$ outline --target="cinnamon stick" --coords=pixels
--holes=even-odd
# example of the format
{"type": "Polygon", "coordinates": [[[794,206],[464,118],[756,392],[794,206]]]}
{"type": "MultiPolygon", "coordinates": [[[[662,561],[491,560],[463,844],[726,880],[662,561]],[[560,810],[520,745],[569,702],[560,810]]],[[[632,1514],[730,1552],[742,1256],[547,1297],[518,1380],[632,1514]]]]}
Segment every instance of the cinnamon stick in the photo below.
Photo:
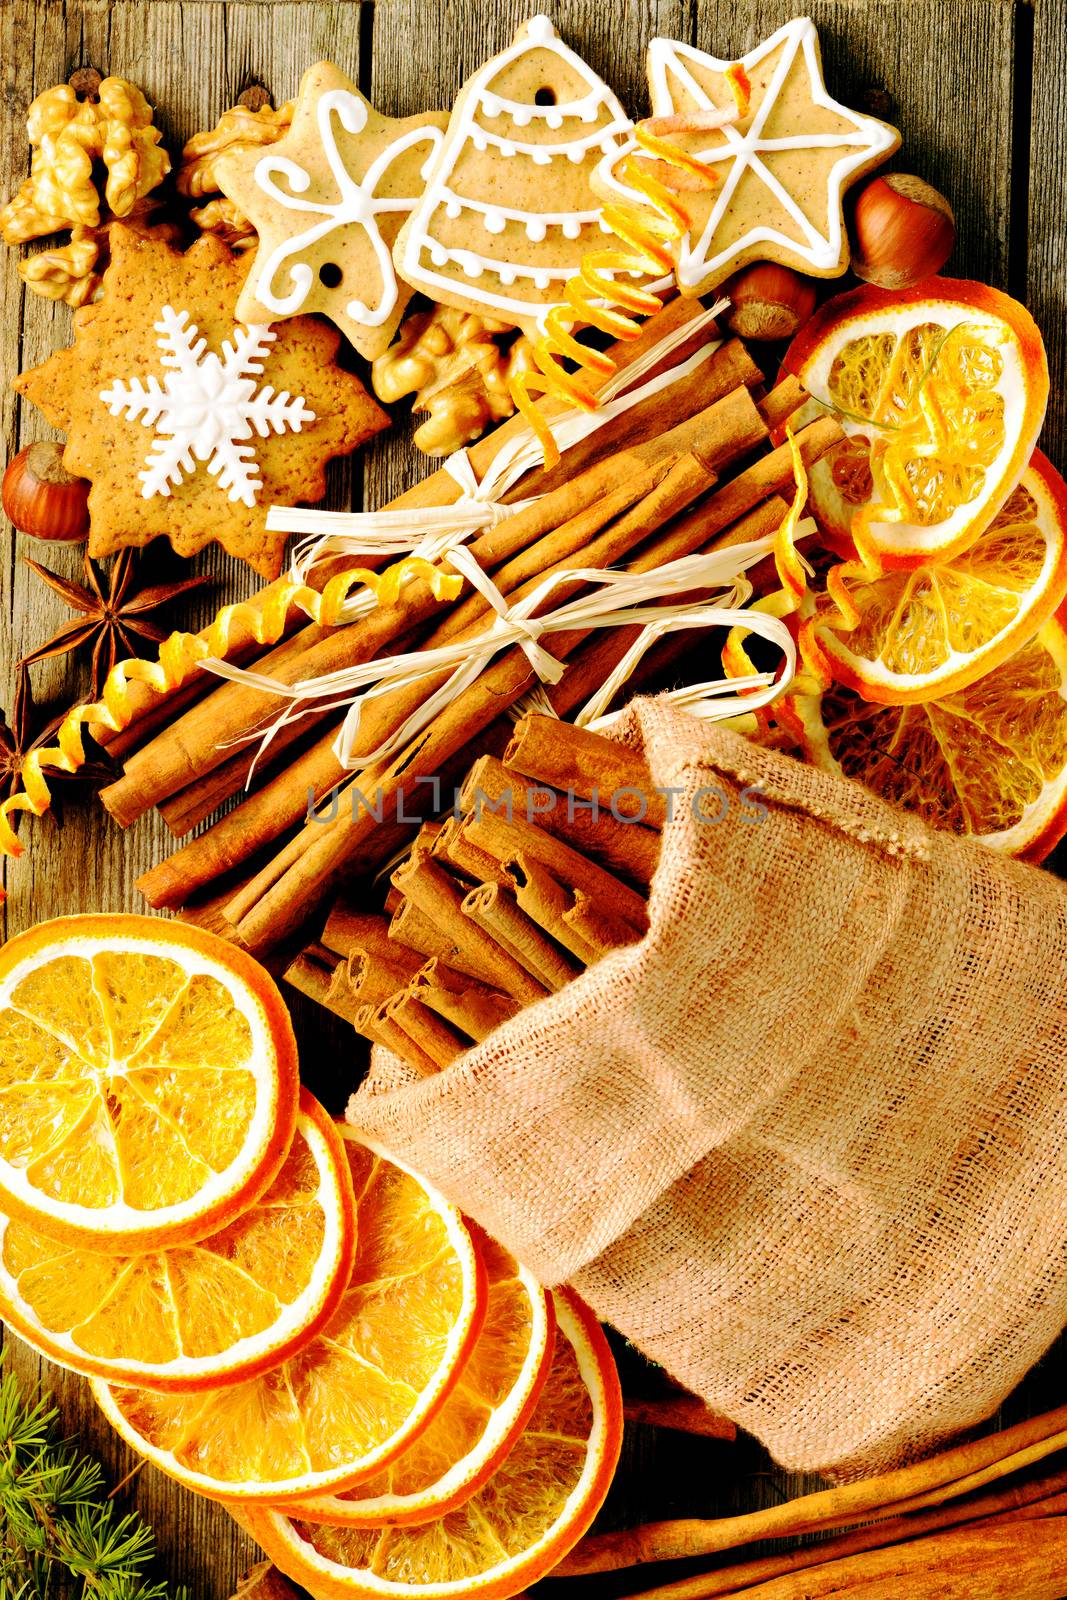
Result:
{"type": "Polygon", "coordinates": [[[914,1600],[918,1596],[936,1596],[936,1600],[1063,1600],[1067,1561],[1067,1518],[1055,1517],[1004,1527],[962,1528],[844,1558],[757,1585],[746,1591],[751,1600],[821,1600],[825,1596],[855,1596],[857,1600],[914,1600]]]}
{"type": "Polygon", "coordinates": [[[730,1420],[713,1411],[697,1395],[683,1394],[674,1397],[652,1400],[624,1399],[623,1411],[625,1420],[632,1423],[648,1425],[731,1442],[736,1439],[737,1428],[730,1420]]]}
{"type": "Polygon", "coordinates": [[[574,891],[559,883],[542,863],[519,852],[507,861],[507,872],[521,908],[554,939],[572,953],[583,966],[591,965],[617,948],[636,942],[640,935],[631,923],[607,910],[581,891],[574,891]]]}
{"type": "Polygon", "coordinates": [[[562,954],[538,926],[517,905],[506,889],[496,882],[479,885],[468,893],[462,901],[462,912],[500,945],[549,991],[558,991],[581,971],[580,965],[562,954]]]}
{"type": "Polygon", "coordinates": [[[547,716],[531,714],[518,723],[502,764],[529,778],[590,801],[595,797],[611,814],[630,817],[652,829],[662,830],[667,814],[665,795],[656,789],[647,763],[641,754],[609,738],[547,716]]]}
{"type": "MultiPolygon", "coordinates": [[[[335,963],[320,958],[320,954],[314,946],[295,957],[283,974],[286,981],[303,994],[328,1009],[332,1009],[329,1003],[330,988],[335,974],[335,963]]],[[[328,958],[329,952],[321,952],[322,957],[328,958]]]]}
{"type": "MultiPolygon", "coordinates": [[[[586,967],[597,959],[597,952],[592,944],[567,921],[567,913],[573,908],[573,896],[539,860],[518,851],[506,859],[506,870],[514,888],[519,906],[527,915],[586,967]]],[[[627,922],[631,939],[638,936],[627,922]]]]}
{"type": "MultiPolygon", "coordinates": [[[[658,861],[661,843],[658,833],[642,825],[617,820],[606,806],[594,814],[586,805],[574,803],[575,796],[559,792],[549,784],[531,783],[496,757],[483,756],[475,763],[461,789],[459,803],[462,812],[471,813],[482,807],[530,821],[639,887],[647,889],[658,861]]],[[[450,860],[463,867],[458,857],[446,848],[450,860]]],[[[459,831],[457,826],[448,843],[459,831]]]]}
{"type": "Polygon", "coordinates": [[[394,1019],[385,1015],[383,1007],[367,1004],[358,1009],[355,1025],[358,1031],[372,1041],[382,1045],[407,1063],[421,1076],[433,1076],[439,1069],[434,1059],[421,1049],[394,1019]]]}
{"type": "Polygon", "coordinates": [[[461,830],[472,843],[502,863],[509,863],[517,854],[542,864],[560,884],[583,891],[597,899],[605,910],[627,922],[640,934],[647,926],[647,907],[643,896],[571,846],[522,819],[506,817],[483,809],[480,815],[472,814],[464,819],[461,830]]]}
{"type": "Polygon", "coordinates": [[[435,855],[456,874],[471,881],[474,885],[505,881],[503,870],[495,859],[469,842],[461,831],[462,816],[452,815],[445,821],[435,846],[435,855]]]}
{"type": "Polygon", "coordinates": [[[436,958],[430,958],[418,972],[410,985],[411,993],[478,1044],[495,1028],[515,1015],[521,1008],[520,1003],[512,997],[455,973],[436,958]]]}
{"type": "Polygon", "coordinates": [[[419,1050],[430,1059],[439,1071],[445,1067],[468,1047],[468,1041],[446,1021],[412,993],[407,991],[386,1002],[380,1009],[388,1019],[398,1025],[419,1050]]]}
{"type": "Polygon", "coordinates": [[[473,965],[480,980],[509,994],[524,1004],[529,1004],[546,995],[547,988],[479,926],[462,913],[463,893],[437,862],[425,858],[419,861],[405,863],[393,874],[393,881],[401,891],[465,956],[468,964],[473,965]]]}
{"type": "Polygon", "coordinates": [[[343,979],[354,1006],[366,1004],[379,1005],[405,988],[411,981],[412,977],[407,959],[395,962],[368,950],[356,950],[349,955],[333,980],[343,979]]]}
{"type": "MultiPolygon", "coordinates": [[[[358,912],[342,900],[334,906],[323,929],[320,943],[340,956],[349,956],[359,950],[399,962],[404,958],[403,950],[399,951],[389,942],[389,924],[386,918],[375,914],[358,912]]],[[[410,970],[412,976],[418,965],[417,961],[410,970]]]]}
{"type": "Polygon", "coordinates": [[[904,1468],[804,1496],[789,1502],[738,1516],[706,1520],[690,1519],[653,1523],[621,1532],[586,1537],[557,1569],[560,1576],[612,1570],[651,1561],[709,1554],[763,1538],[793,1536],[842,1527],[862,1520],[895,1516],[960,1496],[1067,1447],[1067,1406],[998,1433],[967,1443],[904,1468]]]}
{"type": "Polygon", "coordinates": [[[420,966],[429,958],[436,958],[452,969],[482,982],[484,976],[476,961],[412,901],[404,899],[390,922],[390,938],[393,943],[418,954],[420,966]]]}
{"type": "Polygon", "coordinates": [[[579,889],[573,893],[573,905],[563,913],[563,926],[579,941],[591,950],[590,962],[601,959],[613,950],[635,942],[637,936],[629,923],[612,913],[591,896],[579,889]]]}

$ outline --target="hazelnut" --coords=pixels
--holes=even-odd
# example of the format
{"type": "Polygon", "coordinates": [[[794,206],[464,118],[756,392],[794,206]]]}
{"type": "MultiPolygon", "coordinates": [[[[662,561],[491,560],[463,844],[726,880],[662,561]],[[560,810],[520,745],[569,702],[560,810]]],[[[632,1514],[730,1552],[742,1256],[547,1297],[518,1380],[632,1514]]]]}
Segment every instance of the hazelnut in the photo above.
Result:
{"type": "Polygon", "coordinates": [[[817,300],[814,283],[789,268],[772,263],[758,263],[739,271],[723,288],[733,304],[723,319],[732,331],[743,339],[759,342],[790,339],[812,315],[817,300]]]}
{"type": "Polygon", "coordinates": [[[55,542],[75,542],[85,538],[89,530],[88,496],[91,486],[86,480],[71,474],[62,465],[62,445],[52,441],[41,441],[25,447],[8,464],[2,481],[2,502],[4,511],[15,528],[33,537],[55,542]]]}
{"type": "Polygon", "coordinates": [[[859,193],[854,211],[852,269],[859,278],[887,289],[905,289],[940,271],[953,249],[956,235],[954,215],[945,197],[923,180],[910,174],[891,174],[873,179],[859,193]]]}

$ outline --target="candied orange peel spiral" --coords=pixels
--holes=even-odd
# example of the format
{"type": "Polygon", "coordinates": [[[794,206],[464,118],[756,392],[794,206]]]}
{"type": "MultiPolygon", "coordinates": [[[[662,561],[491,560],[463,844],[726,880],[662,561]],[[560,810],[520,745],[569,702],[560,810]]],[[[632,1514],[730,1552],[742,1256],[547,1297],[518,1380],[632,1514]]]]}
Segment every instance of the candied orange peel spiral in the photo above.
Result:
{"type": "Polygon", "coordinates": [[[577,272],[565,283],[563,302],[545,314],[543,335],[533,343],[534,368],[514,375],[511,384],[513,402],[542,445],[546,469],[556,465],[561,457],[547,420],[534,404],[534,395],[547,395],[587,411],[595,411],[599,401],[587,378],[591,373],[605,378],[617,369],[611,357],[582,343],[571,329],[591,326],[620,341],[636,338],[641,329],[640,320],[662,309],[660,295],[632,279],[674,273],[673,247],[685,236],[690,223],[677,194],[717,185],[719,178],[713,167],[672,143],[672,136],[718,129],[747,115],[752,85],[742,67],[736,62],[725,73],[735,104],[727,109],[649,118],[634,126],[636,149],[622,160],[619,177],[646,203],[614,202],[603,206],[603,222],[620,243],[585,253],[577,272]]]}
{"type": "Polygon", "coordinates": [[[181,686],[204,660],[226,659],[236,624],[259,645],[274,645],[283,635],[289,610],[295,606],[321,627],[332,627],[343,621],[344,606],[355,588],[370,589],[379,605],[395,604],[404,585],[413,578],[425,579],[438,602],[457,598],[463,578],[421,557],[407,556],[378,572],[363,568],[351,568],[331,578],[320,592],[296,581],[276,584],[268,591],[262,607],[243,602],[223,606],[205,633],[174,632],[160,644],[157,661],[130,659],[118,662],[109,672],[98,701],[76,705],[65,716],[56,733],[56,743],[30,752],[21,768],[22,789],[0,804],[0,855],[16,858],[25,850],[13,826],[18,814],[27,811],[38,817],[50,810],[52,796],[46,774],[50,770],[73,775],[86,761],[82,729],[92,723],[117,732],[128,726],[134,714],[128,686],[141,683],[161,695],[181,686]]]}

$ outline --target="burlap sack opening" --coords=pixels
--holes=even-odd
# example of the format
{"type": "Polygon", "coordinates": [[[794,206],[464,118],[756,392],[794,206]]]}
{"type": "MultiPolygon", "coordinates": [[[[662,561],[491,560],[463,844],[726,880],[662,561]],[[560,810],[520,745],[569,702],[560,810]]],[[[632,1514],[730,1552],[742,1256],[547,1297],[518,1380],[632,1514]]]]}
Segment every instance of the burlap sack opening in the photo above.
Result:
{"type": "Polygon", "coordinates": [[[890,1467],[988,1415],[1055,1338],[1067,1317],[1067,889],[1049,875],[928,829],[863,791],[649,700],[633,707],[619,736],[643,747],[657,785],[681,789],[651,894],[649,935],[522,1014],[436,1077],[415,1082],[382,1052],[348,1114],[508,1245],[549,1284],[569,1280],[595,1309],[679,1380],[761,1439],[784,1466],[845,1476],[890,1467]],[[762,813],[743,797],[750,784],[763,790],[762,813]],[[718,785],[725,804],[697,792],[718,785]]]}

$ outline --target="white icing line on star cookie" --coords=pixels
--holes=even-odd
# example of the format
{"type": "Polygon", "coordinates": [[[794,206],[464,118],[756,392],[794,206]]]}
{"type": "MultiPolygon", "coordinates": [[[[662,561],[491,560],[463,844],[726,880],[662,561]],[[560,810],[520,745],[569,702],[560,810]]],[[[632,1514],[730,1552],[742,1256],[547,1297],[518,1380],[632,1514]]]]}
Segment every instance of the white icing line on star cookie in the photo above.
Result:
{"type": "Polygon", "coordinates": [[[196,471],[197,463],[203,463],[230,500],[253,507],[262,481],[256,474],[255,445],[248,443],[254,432],[263,438],[290,430],[297,432],[316,417],[301,397],[255,384],[277,334],[267,324],[237,325],[222,346],[222,358],[210,351],[187,313],[164,304],[155,327],[161,367],[167,369],[162,386],[157,378],[117,380],[98,394],[112,416],[124,416],[154,430],[155,435],[140,477],[143,499],[168,495],[196,471]]]}
{"type": "MultiPolygon", "coordinates": [[[[466,200],[448,184],[460,156],[468,144],[479,151],[491,148],[504,157],[526,155],[536,165],[547,165],[560,157],[579,164],[591,149],[602,148],[606,159],[615,159],[632,124],[615,96],[584,61],[561,40],[547,16],[534,17],[510,47],[484,64],[465,86],[461,94],[462,112],[449,126],[443,156],[431,176],[405,238],[400,268],[402,275],[419,286],[456,292],[457,281],[433,270],[426,260],[440,267],[453,260],[470,280],[462,289],[471,298],[510,319],[523,319],[546,309],[495,291],[475,280],[495,275],[504,289],[518,278],[531,278],[539,288],[572,276],[576,263],[564,268],[529,267],[496,261],[474,250],[448,251],[429,235],[428,225],[438,208],[459,205],[484,213],[488,232],[503,231],[488,227],[488,219],[510,218],[528,225],[529,212],[510,213],[508,208],[466,200]],[[532,49],[550,50],[592,86],[581,99],[550,106],[514,102],[488,87],[504,68],[532,49]],[[505,113],[524,126],[543,113],[544,125],[554,129],[569,114],[588,124],[602,111],[610,121],[596,132],[556,144],[534,144],[505,138],[477,124],[479,111],[491,118],[505,113]]],[[[568,213],[546,213],[539,219],[562,229],[567,239],[576,239],[585,223],[599,219],[599,213],[585,209],[568,213]]]]}
{"type": "MultiPolygon", "coordinates": [[[[793,19],[743,58],[741,64],[749,73],[770,54],[781,48],[782,54],[747,133],[729,125],[717,131],[723,142],[697,153],[698,159],[713,164],[729,161],[733,164],[717,194],[705,227],[695,245],[687,234],[679,249],[677,276],[680,284],[692,288],[727,267],[732,258],[749,248],[769,244],[783,246],[817,270],[830,271],[840,263],[843,242],[841,194],[848,175],[894,147],[895,135],[886,125],[854,112],[832,98],[825,89],[817,56],[817,31],[809,18],[793,19]],[[832,167],[827,183],[826,232],[820,232],[761,159],[762,152],[838,148],[848,152],[832,167]],[[855,134],[802,134],[766,140],[761,134],[799,52],[803,52],[814,103],[852,123],[855,134]],[[807,245],[775,228],[757,226],[726,248],[711,254],[714,237],[745,171],[754,173],[788,214],[807,245]]],[[[689,70],[687,61],[721,74],[732,64],[679,42],[658,38],[649,43],[648,60],[654,115],[669,115],[679,109],[670,82],[671,75],[699,109],[718,109],[689,70]]],[[[614,175],[619,157],[599,165],[597,178],[614,192],[640,202],[641,198],[614,175]]]]}
{"type": "Polygon", "coordinates": [[[377,214],[410,211],[419,197],[377,197],[373,191],[390,164],[403,152],[424,141],[432,146],[421,174],[424,178],[443,140],[442,130],[427,124],[400,134],[373,162],[359,183],[349,174],[337,146],[332,117],[352,136],[363,132],[369,116],[366,102],[346,90],[334,89],[319,96],[317,118],[320,140],[341,199],[334,205],[299,198],[312,182],[308,172],[291,159],[268,153],[255,165],[254,179],[263,194],[285,209],[315,215],[323,219],[301,234],[278,245],[258,273],[255,294],[260,303],[279,316],[288,316],[300,310],[314,283],[314,272],[306,262],[292,260],[337,229],[356,224],[364,228],[381,278],[382,294],[376,308],[354,299],[345,306],[345,314],[361,326],[376,327],[387,321],[396,305],[398,290],[391,254],[376,223],[377,214]],[[287,294],[273,288],[276,275],[286,265],[292,288],[287,294]],[[288,190],[281,188],[275,180],[282,176],[288,181],[288,190]]]}

